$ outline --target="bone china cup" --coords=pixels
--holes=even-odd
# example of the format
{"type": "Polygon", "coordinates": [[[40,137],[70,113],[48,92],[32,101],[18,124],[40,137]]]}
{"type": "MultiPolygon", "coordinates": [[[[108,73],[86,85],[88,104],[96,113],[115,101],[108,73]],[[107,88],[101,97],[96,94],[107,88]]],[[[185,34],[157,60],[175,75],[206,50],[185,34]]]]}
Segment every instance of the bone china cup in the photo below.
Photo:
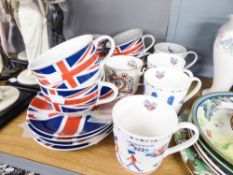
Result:
{"type": "Polygon", "coordinates": [[[39,84],[41,91],[45,98],[53,109],[64,114],[77,114],[81,112],[83,112],[90,111],[93,107],[101,104],[108,103],[116,99],[118,92],[116,86],[111,83],[106,82],[96,81],[89,85],[71,89],[63,89],[49,88],[39,84]],[[106,97],[102,99],[100,99],[100,95],[106,88],[110,92],[104,96],[106,97]]]}
{"type": "Polygon", "coordinates": [[[114,84],[115,84],[118,89],[119,94],[119,97],[122,97],[135,94],[138,88],[139,83],[140,79],[144,72],[143,67],[143,61],[140,59],[132,56],[128,56],[122,55],[120,56],[114,56],[108,59],[105,64],[105,75],[106,81],[110,82],[114,84]]]}
{"type": "Polygon", "coordinates": [[[135,95],[124,98],[117,102],[113,109],[113,122],[114,126],[113,130],[114,134],[116,156],[120,164],[129,171],[138,174],[147,174],[156,170],[160,165],[163,159],[164,158],[169,155],[185,149],[193,144],[197,141],[199,134],[196,126],[190,123],[185,122],[181,123],[178,123],[178,118],[176,112],[172,107],[160,100],[150,96],[144,95],[135,95]],[[180,129],[191,129],[195,133],[189,140],[170,148],[168,148],[172,135],[180,129]]]}
{"type": "Polygon", "coordinates": [[[152,68],[147,70],[144,75],[144,94],[153,96],[165,102],[174,108],[176,110],[177,114],[184,103],[194,96],[200,89],[202,84],[200,79],[196,77],[194,77],[191,71],[187,70],[179,70],[170,68],[162,67],[158,67],[156,68],[152,68]],[[190,87],[193,82],[197,82],[194,88],[191,92],[187,93],[190,87]]]}
{"type": "Polygon", "coordinates": [[[196,62],[198,60],[198,56],[196,52],[192,51],[188,51],[185,47],[179,44],[173,43],[164,42],[160,42],[160,43],[155,44],[154,49],[155,53],[164,53],[173,54],[175,56],[179,56],[184,58],[185,59],[189,58],[189,55],[193,55],[193,56],[191,63],[193,63],[189,65],[189,67],[193,66],[196,62]]]}
{"type": "Polygon", "coordinates": [[[112,38],[108,36],[103,36],[96,38],[98,39],[93,40],[93,35],[82,35],[64,42],[56,46],[39,56],[35,59],[30,62],[28,68],[34,72],[41,84],[51,87],[55,87],[59,88],[60,86],[63,88],[74,88],[83,84],[87,84],[93,81],[92,77],[96,77],[97,80],[102,72],[99,70],[103,68],[103,62],[99,63],[99,55],[97,52],[97,47],[99,43],[105,40],[108,40],[110,44],[110,50],[105,58],[109,57],[114,53],[115,44],[112,38]],[[89,79],[92,79],[90,82],[89,79]]]}
{"type": "Polygon", "coordinates": [[[134,56],[141,57],[146,55],[148,50],[154,46],[155,40],[154,36],[153,36],[149,34],[143,35],[143,30],[137,28],[135,29],[128,30],[117,35],[113,37],[116,46],[115,50],[114,55],[130,55],[134,56]],[[146,39],[150,39],[151,40],[151,44],[147,47],[145,45],[145,41],[146,39]]]}
{"type": "Polygon", "coordinates": [[[157,67],[169,67],[179,69],[187,69],[191,67],[191,66],[195,64],[195,60],[188,64],[186,62],[184,58],[178,55],[163,53],[153,53],[147,57],[147,66],[148,68],[157,67]]]}

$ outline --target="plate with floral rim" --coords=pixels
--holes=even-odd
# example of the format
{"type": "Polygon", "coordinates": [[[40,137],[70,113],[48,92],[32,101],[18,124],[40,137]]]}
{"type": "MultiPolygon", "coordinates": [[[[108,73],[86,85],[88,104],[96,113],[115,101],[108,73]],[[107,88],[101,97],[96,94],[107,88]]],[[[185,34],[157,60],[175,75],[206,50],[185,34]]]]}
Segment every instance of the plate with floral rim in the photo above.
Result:
{"type": "Polygon", "coordinates": [[[198,128],[202,137],[207,144],[219,155],[228,162],[233,165],[233,93],[229,92],[220,92],[208,94],[197,99],[194,104],[191,111],[192,119],[194,123],[198,128]]]}
{"type": "MultiPolygon", "coordinates": [[[[205,163],[196,151],[193,146],[190,147],[180,152],[181,154],[182,159],[188,169],[192,175],[213,175],[218,174],[205,163]]],[[[177,132],[176,132],[174,136],[175,136],[175,141],[176,143],[180,143],[183,142],[189,138],[189,136],[187,130],[181,130],[177,132]]],[[[180,113],[179,120],[181,122],[189,121],[190,110],[188,109],[187,109],[180,113]]]]}

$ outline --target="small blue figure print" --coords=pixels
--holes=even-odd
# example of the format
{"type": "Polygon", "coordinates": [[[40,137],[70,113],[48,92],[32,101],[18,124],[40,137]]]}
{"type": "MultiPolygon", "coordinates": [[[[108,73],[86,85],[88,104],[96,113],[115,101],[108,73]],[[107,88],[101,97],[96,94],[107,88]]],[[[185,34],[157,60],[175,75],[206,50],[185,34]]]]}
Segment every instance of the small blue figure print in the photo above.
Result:
{"type": "Polygon", "coordinates": [[[142,170],[138,168],[139,167],[135,164],[139,163],[140,165],[140,162],[136,159],[135,154],[135,152],[131,150],[128,150],[128,152],[130,155],[130,156],[127,160],[131,161],[130,162],[127,166],[128,167],[132,166],[136,168],[137,171],[141,172],[142,170]]]}
{"type": "Polygon", "coordinates": [[[169,105],[173,105],[175,98],[174,96],[170,96],[167,100],[167,102],[169,105]]]}
{"type": "Polygon", "coordinates": [[[151,96],[155,97],[159,97],[158,96],[156,92],[152,92],[151,96]]]}

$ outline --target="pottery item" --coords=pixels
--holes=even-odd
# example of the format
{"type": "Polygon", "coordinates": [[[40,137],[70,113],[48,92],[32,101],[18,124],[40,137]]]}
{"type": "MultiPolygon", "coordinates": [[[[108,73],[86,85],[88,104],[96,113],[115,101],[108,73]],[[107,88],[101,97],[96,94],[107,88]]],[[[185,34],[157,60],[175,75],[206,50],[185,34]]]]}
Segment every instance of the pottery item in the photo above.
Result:
{"type": "MultiPolygon", "coordinates": [[[[29,62],[33,60],[40,55],[48,50],[49,48],[47,21],[45,15],[45,13],[43,13],[43,8],[34,1],[18,1],[18,4],[17,4],[15,9],[13,8],[17,17],[15,17],[16,23],[22,36],[24,42],[27,58],[29,62]],[[27,17],[30,16],[30,18],[27,17]]],[[[35,77],[32,73],[27,73],[30,71],[26,70],[19,74],[18,80],[20,84],[33,85],[37,84],[35,77]]]]}
{"type": "MultiPolygon", "coordinates": [[[[180,152],[182,159],[185,164],[186,168],[190,171],[192,175],[211,175],[216,174],[214,175],[219,175],[216,171],[202,160],[202,158],[197,152],[193,146],[190,147],[180,152]]],[[[185,141],[190,138],[190,137],[187,130],[181,130],[177,132],[176,132],[174,136],[176,144],[179,144],[185,141]]],[[[189,122],[190,120],[190,110],[188,109],[186,109],[182,111],[181,112],[178,118],[179,118],[179,122],[189,122]]]]}
{"type": "Polygon", "coordinates": [[[98,63],[98,56],[96,53],[96,49],[99,42],[106,39],[111,43],[111,48],[106,58],[112,55],[114,50],[115,46],[114,42],[112,38],[108,36],[102,36],[93,41],[93,35],[82,35],[64,42],[54,47],[41,55],[34,60],[30,62],[28,68],[34,72],[38,79],[45,77],[47,81],[46,87],[50,84],[54,85],[61,84],[62,88],[73,88],[79,86],[85,78],[85,75],[93,70],[102,69],[104,62],[98,63]],[[80,80],[81,74],[83,78],[80,80]]]}
{"type": "Polygon", "coordinates": [[[197,99],[192,108],[192,113],[193,121],[198,128],[203,138],[207,144],[225,160],[229,162],[229,163],[233,165],[233,131],[232,133],[233,125],[233,93],[227,92],[221,92],[217,93],[211,93],[197,99]]]}
{"type": "Polygon", "coordinates": [[[40,84],[39,83],[42,94],[40,94],[40,98],[44,99],[46,104],[47,102],[55,111],[63,113],[63,114],[74,115],[78,114],[82,112],[89,111],[95,106],[102,104],[111,102],[111,101],[115,100],[118,94],[118,90],[115,85],[111,84],[113,83],[97,81],[87,86],[81,86],[78,88],[68,89],[64,89],[48,88],[40,84]],[[101,95],[101,91],[111,91],[109,95],[104,98],[100,99],[101,95]]]}
{"type": "Polygon", "coordinates": [[[213,54],[214,69],[213,70],[214,74],[213,75],[213,81],[212,85],[210,89],[206,89],[201,93],[205,94],[213,92],[222,91],[229,91],[233,84],[233,68],[232,70],[233,61],[233,15],[229,15],[229,21],[220,28],[218,32],[214,43],[213,54]]]}
{"type": "Polygon", "coordinates": [[[147,70],[144,75],[144,94],[150,95],[159,99],[165,102],[174,108],[176,110],[177,114],[181,108],[183,104],[193,97],[193,96],[197,94],[200,89],[202,84],[200,79],[196,77],[194,77],[191,71],[187,70],[179,70],[170,68],[162,67],[158,67],[156,68],[152,68],[147,70]],[[188,93],[188,91],[194,81],[196,84],[193,90],[188,93]]]}
{"type": "Polygon", "coordinates": [[[93,139],[88,141],[81,144],[75,145],[62,145],[52,144],[48,144],[42,140],[40,139],[38,139],[34,137],[33,138],[37,143],[46,148],[51,150],[60,151],[71,151],[83,149],[94,145],[98,143],[108,136],[112,131],[112,129],[109,129],[98,137],[93,138],[93,139]]]}
{"type": "MultiPolygon", "coordinates": [[[[199,138],[198,142],[195,145],[195,149],[202,154],[202,157],[207,160],[209,160],[209,165],[210,163],[212,167],[215,167],[215,169],[224,174],[228,174],[233,175],[233,166],[230,164],[229,164],[220,158],[216,152],[215,152],[209,147],[207,145],[202,139],[203,138],[199,138]]],[[[192,136],[192,132],[190,131],[188,131],[189,135],[192,136]]]]}
{"type": "Polygon", "coordinates": [[[174,56],[178,56],[182,57],[186,60],[187,59],[191,59],[191,55],[193,55],[191,63],[189,66],[189,67],[193,66],[193,64],[197,62],[198,58],[198,56],[196,52],[192,51],[188,51],[187,48],[179,44],[175,43],[163,42],[159,42],[161,43],[157,43],[154,47],[154,51],[157,53],[164,53],[173,54],[174,56]]]}
{"type": "Polygon", "coordinates": [[[48,139],[43,138],[38,135],[32,131],[30,130],[31,133],[34,138],[39,139],[44,143],[46,144],[50,144],[54,145],[54,144],[58,146],[73,146],[82,144],[86,142],[93,142],[100,139],[98,138],[103,136],[102,135],[106,133],[107,132],[113,131],[112,130],[113,126],[111,123],[109,126],[103,129],[99,132],[95,133],[89,137],[87,138],[83,138],[75,140],[71,139],[72,140],[67,140],[66,142],[60,141],[55,141],[48,139]]]}
{"type": "Polygon", "coordinates": [[[15,103],[18,99],[20,95],[20,91],[17,88],[9,86],[0,86],[0,112],[4,111],[6,109],[15,103]]]}
{"type": "Polygon", "coordinates": [[[149,34],[143,35],[143,30],[138,28],[134,28],[136,29],[131,29],[118,34],[119,35],[114,36],[113,38],[115,42],[116,46],[114,53],[114,55],[129,55],[133,56],[140,57],[147,55],[148,50],[154,46],[155,40],[154,36],[153,36],[149,34]],[[145,45],[145,41],[147,38],[151,40],[151,44],[150,45],[146,47],[145,45]]]}
{"type": "Polygon", "coordinates": [[[33,132],[34,132],[38,135],[43,138],[48,139],[55,141],[73,141],[81,139],[87,138],[107,127],[112,123],[112,108],[115,103],[115,101],[104,105],[100,105],[96,107],[90,111],[71,117],[69,115],[65,115],[57,112],[52,109],[52,107],[47,104],[43,103],[37,102],[35,97],[28,108],[26,117],[27,123],[33,132]]]}
{"type": "Polygon", "coordinates": [[[196,62],[196,60],[194,60],[190,63],[187,64],[185,58],[184,60],[182,56],[166,53],[153,53],[147,57],[147,66],[148,68],[157,67],[169,67],[179,69],[187,69],[194,65],[196,62]]]}
{"type": "Polygon", "coordinates": [[[135,173],[144,174],[150,173],[156,170],[160,165],[164,157],[184,149],[192,145],[197,141],[198,137],[198,130],[193,124],[189,123],[178,123],[177,115],[174,109],[170,106],[164,102],[148,95],[136,95],[126,97],[117,102],[113,109],[114,138],[117,158],[121,165],[125,168],[131,172],[135,173]],[[186,128],[193,130],[196,134],[194,136],[185,142],[170,148],[168,148],[169,143],[173,134],[179,130],[186,128]]]}
{"type": "Polygon", "coordinates": [[[118,89],[118,96],[120,97],[124,97],[126,96],[135,94],[138,88],[139,83],[140,79],[144,72],[143,65],[143,61],[137,57],[121,55],[119,56],[114,56],[107,60],[105,64],[105,80],[114,84],[118,89]]]}

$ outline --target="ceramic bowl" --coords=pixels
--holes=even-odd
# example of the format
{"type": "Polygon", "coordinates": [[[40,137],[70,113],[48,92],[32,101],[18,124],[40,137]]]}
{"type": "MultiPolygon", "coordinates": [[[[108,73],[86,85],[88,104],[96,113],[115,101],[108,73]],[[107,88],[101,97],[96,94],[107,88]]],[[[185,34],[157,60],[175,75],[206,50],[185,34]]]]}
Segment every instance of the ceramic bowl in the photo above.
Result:
{"type": "Polygon", "coordinates": [[[203,96],[196,100],[192,108],[192,117],[193,121],[199,129],[201,135],[204,140],[208,145],[212,149],[220,156],[229,163],[233,165],[233,93],[229,92],[219,92],[217,93],[213,93],[203,96]]]}

